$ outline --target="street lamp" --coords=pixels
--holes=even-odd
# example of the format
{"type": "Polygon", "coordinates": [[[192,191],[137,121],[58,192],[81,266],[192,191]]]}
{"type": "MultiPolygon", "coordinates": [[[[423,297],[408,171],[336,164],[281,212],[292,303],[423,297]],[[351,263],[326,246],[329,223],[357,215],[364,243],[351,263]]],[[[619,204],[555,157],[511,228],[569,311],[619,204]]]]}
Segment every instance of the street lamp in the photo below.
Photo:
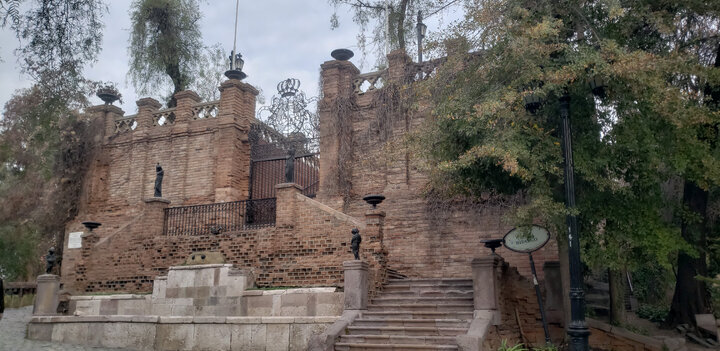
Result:
{"type": "MultiPolygon", "coordinates": [[[[562,145],[564,160],[564,173],[565,203],[569,213],[566,217],[566,223],[568,230],[570,285],[571,320],[567,329],[567,333],[570,338],[570,351],[585,351],[589,350],[588,339],[590,332],[585,321],[585,300],[581,267],[579,234],[578,229],[577,218],[574,214],[575,204],[574,176],[569,108],[570,97],[566,89],[559,99],[562,124],[562,145]]],[[[532,93],[527,95],[524,102],[526,110],[533,114],[541,107],[542,101],[532,93]]],[[[590,87],[596,96],[604,97],[605,82],[598,76],[591,78],[590,87]]]]}
{"type": "Polygon", "coordinates": [[[416,28],[418,45],[418,63],[422,63],[423,59],[422,58],[422,39],[425,37],[426,33],[427,27],[422,21],[422,12],[418,11],[416,28]]]}
{"type": "Polygon", "coordinates": [[[229,57],[229,66],[230,66],[229,70],[224,73],[227,78],[232,79],[236,79],[241,80],[247,77],[247,74],[241,71],[244,65],[244,61],[240,53],[234,54],[234,50],[229,57]]]}

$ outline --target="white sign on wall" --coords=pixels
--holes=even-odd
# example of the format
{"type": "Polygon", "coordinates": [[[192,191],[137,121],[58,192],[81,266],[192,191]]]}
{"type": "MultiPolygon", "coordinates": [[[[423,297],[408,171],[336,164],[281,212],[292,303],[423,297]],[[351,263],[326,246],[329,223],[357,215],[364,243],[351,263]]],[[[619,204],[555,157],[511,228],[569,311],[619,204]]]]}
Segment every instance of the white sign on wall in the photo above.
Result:
{"type": "Polygon", "coordinates": [[[70,234],[69,232],[68,245],[67,249],[74,249],[81,248],[82,246],[82,236],[83,232],[71,232],[70,234]]]}

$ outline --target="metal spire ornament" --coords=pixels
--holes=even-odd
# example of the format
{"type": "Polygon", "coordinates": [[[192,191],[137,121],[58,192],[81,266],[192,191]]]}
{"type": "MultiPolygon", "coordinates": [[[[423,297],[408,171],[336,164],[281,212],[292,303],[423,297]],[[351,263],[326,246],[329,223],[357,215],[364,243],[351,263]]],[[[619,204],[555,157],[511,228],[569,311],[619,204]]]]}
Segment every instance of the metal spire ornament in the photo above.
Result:
{"type": "Polygon", "coordinates": [[[244,60],[242,59],[242,55],[236,51],[237,37],[237,28],[239,13],[239,0],[236,0],[236,12],[234,33],[233,46],[229,59],[229,70],[224,73],[227,78],[231,79],[235,79],[242,80],[248,76],[242,70],[244,64],[244,60]]]}
{"type": "Polygon", "coordinates": [[[318,98],[314,97],[307,98],[304,92],[299,90],[300,80],[293,78],[288,78],[278,83],[277,87],[278,95],[273,96],[270,105],[261,107],[257,112],[258,118],[284,137],[284,143],[291,144],[298,150],[302,150],[306,152],[317,152],[318,130],[318,117],[315,111],[318,98]]]}

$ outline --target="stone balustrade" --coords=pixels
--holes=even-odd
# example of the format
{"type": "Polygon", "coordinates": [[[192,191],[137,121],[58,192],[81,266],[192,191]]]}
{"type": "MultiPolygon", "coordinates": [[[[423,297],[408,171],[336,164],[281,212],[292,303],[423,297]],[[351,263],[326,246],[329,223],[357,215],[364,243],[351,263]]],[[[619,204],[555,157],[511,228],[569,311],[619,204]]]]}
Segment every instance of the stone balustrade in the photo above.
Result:
{"type": "Polygon", "coordinates": [[[383,87],[387,78],[387,70],[382,70],[380,71],[372,72],[358,75],[354,78],[352,83],[354,91],[354,93],[360,95],[383,87]]]}
{"type": "Polygon", "coordinates": [[[193,118],[194,120],[210,118],[216,118],[219,112],[219,108],[220,100],[202,103],[196,105],[192,108],[193,114],[193,118]]]}
{"type": "Polygon", "coordinates": [[[115,128],[113,134],[118,134],[123,133],[137,129],[138,124],[136,120],[137,115],[130,115],[128,116],[124,116],[120,118],[114,120],[114,124],[115,128]]]}

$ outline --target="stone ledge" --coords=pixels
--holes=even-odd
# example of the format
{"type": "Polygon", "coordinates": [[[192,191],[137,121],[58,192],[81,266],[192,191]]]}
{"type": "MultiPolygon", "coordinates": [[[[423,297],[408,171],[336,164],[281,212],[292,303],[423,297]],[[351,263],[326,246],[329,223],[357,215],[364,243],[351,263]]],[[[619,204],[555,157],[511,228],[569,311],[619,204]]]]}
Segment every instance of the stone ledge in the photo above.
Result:
{"type": "Polygon", "coordinates": [[[171,266],[169,269],[170,271],[175,270],[193,270],[210,268],[214,268],[231,267],[234,265],[230,264],[205,264],[203,265],[198,265],[176,266],[171,266]]]}
{"type": "Polygon", "coordinates": [[[337,291],[337,288],[333,287],[323,287],[319,288],[297,288],[289,289],[267,290],[249,290],[243,291],[242,296],[250,296],[273,295],[300,294],[306,294],[329,293],[333,293],[337,291]]]}
{"type": "Polygon", "coordinates": [[[226,317],[208,316],[195,316],[193,319],[193,323],[196,324],[224,324],[226,321],[226,317]]]}
{"type": "Polygon", "coordinates": [[[29,322],[34,323],[42,324],[49,323],[113,323],[117,322],[140,323],[175,324],[302,324],[333,323],[338,320],[341,316],[310,316],[312,317],[299,316],[281,317],[283,316],[267,317],[225,317],[203,316],[163,316],[149,315],[145,316],[137,315],[117,315],[113,316],[101,315],[93,315],[91,316],[33,316],[29,322]]]}
{"type": "Polygon", "coordinates": [[[151,295],[147,294],[118,294],[116,295],[109,295],[87,296],[88,295],[82,296],[71,296],[69,299],[73,301],[92,300],[120,300],[145,299],[151,295]]]}
{"type": "Polygon", "coordinates": [[[159,197],[153,197],[151,198],[145,198],[144,201],[146,203],[158,202],[168,204],[172,203],[171,202],[170,200],[165,198],[159,197]]]}
{"type": "Polygon", "coordinates": [[[194,317],[190,316],[160,316],[159,319],[159,323],[162,324],[187,324],[192,323],[194,317]]]}

